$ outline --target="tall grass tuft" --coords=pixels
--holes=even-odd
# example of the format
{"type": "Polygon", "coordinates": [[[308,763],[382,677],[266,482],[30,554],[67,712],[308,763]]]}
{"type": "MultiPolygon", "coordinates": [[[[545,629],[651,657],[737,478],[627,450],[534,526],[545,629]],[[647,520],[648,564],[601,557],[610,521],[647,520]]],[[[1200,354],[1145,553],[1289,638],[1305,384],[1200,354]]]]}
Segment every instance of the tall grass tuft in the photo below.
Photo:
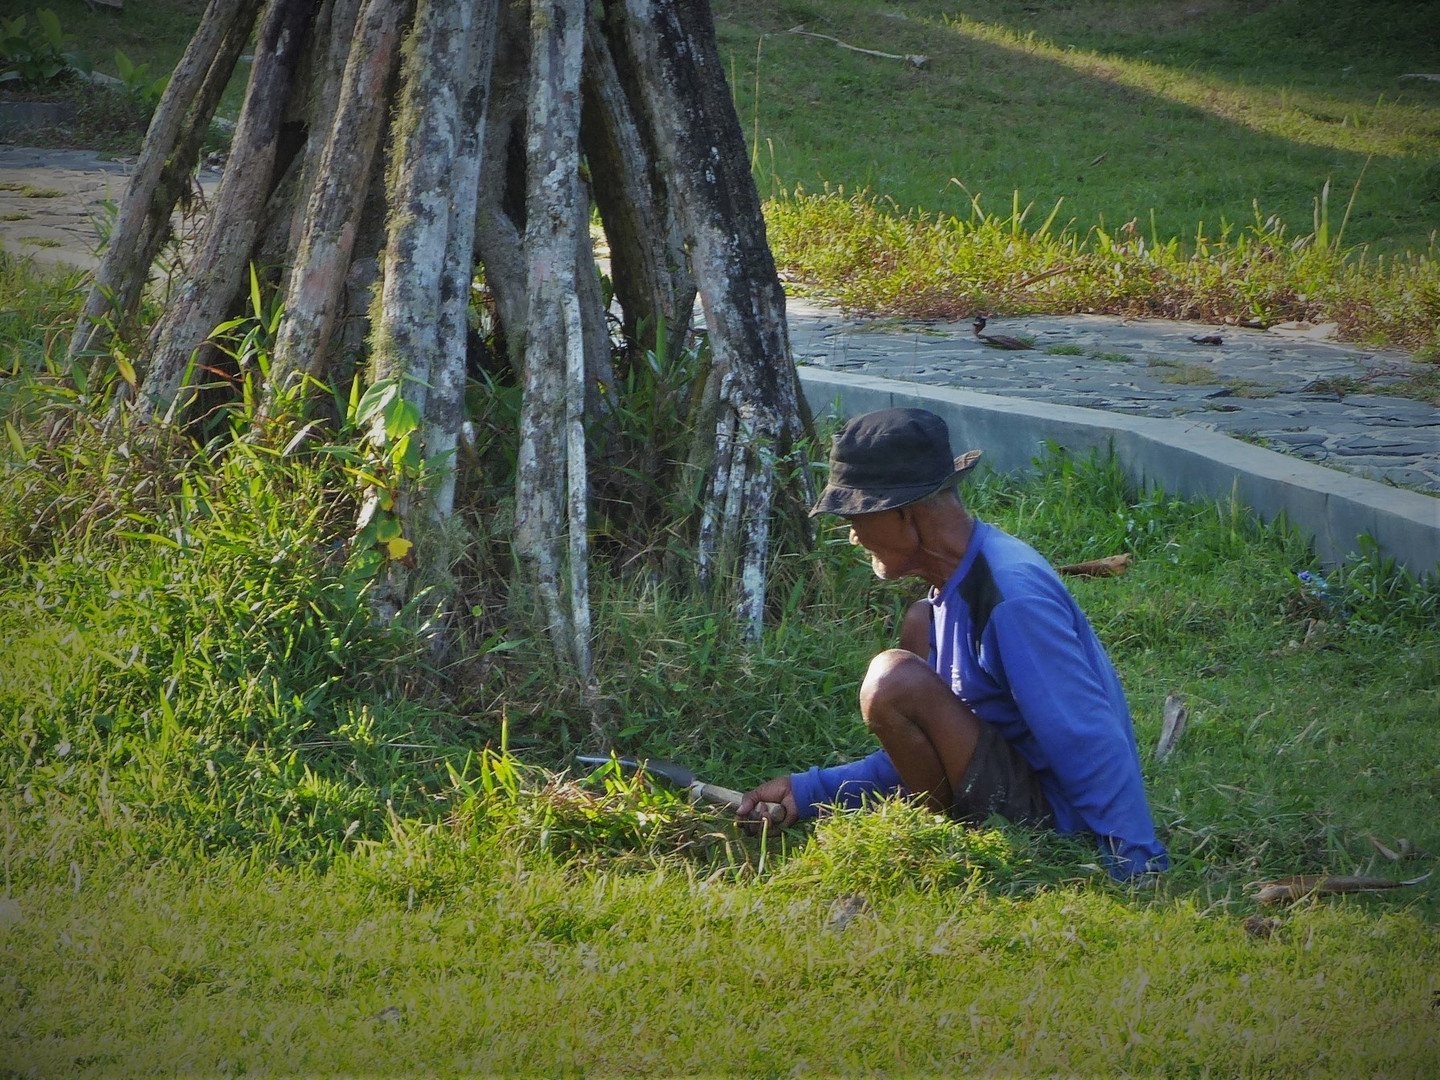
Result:
{"type": "Polygon", "coordinates": [[[1183,319],[1335,322],[1344,337],[1433,350],[1440,342],[1440,254],[1432,238],[1428,252],[1385,258],[1339,247],[1344,231],[1330,237],[1328,192],[1317,201],[1315,233],[1292,237],[1275,217],[1265,217],[1256,203],[1252,222],[1242,227],[1223,222],[1214,234],[1200,225],[1192,239],[1145,237],[1133,221],[1111,231],[1098,224],[1081,235],[1067,224],[1057,229],[1055,211],[1033,229],[1026,224],[1031,207],[1021,207],[1017,196],[1008,214],[987,211],[973,198],[968,218],[904,212],[869,192],[849,193],[840,188],[811,194],[798,187],[766,203],[767,224],[779,267],[794,279],[848,308],[871,313],[955,319],[985,308],[1015,313],[1088,312],[1183,319]]]}
{"type": "Polygon", "coordinates": [[[8,568],[0,583],[0,708],[5,717],[0,757],[29,818],[72,812],[152,836],[159,850],[203,852],[233,846],[283,858],[329,855],[355,839],[381,837],[394,814],[423,815],[445,776],[444,761],[461,751],[451,719],[426,702],[437,675],[419,636],[371,621],[366,582],[346,572],[342,549],[349,522],[343,474],[326,456],[297,461],[263,445],[235,442],[213,456],[176,446],[114,439],[83,423],[54,450],[36,441],[23,463],[10,462],[0,482],[0,552],[8,568]]]}

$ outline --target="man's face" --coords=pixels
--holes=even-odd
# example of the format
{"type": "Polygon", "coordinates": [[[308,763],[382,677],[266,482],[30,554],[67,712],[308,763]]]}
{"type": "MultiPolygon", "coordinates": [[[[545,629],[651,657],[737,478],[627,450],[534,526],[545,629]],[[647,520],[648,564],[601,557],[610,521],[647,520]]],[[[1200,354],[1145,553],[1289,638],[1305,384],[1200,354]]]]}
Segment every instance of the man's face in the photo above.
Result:
{"type": "Polygon", "coordinates": [[[899,509],[855,516],[848,519],[850,542],[863,547],[870,555],[874,574],[883,580],[897,580],[915,571],[919,552],[919,539],[910,516],[899,509]]]}

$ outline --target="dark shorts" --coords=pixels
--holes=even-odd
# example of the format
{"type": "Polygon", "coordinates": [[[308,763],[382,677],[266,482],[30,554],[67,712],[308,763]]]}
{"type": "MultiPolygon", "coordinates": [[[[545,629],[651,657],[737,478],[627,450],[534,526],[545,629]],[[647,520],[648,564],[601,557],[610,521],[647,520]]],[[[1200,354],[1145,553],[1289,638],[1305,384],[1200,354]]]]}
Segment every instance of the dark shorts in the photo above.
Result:
{"type": "Polygon", "coordinates": [[[1054,815],[1044,795],[1037,775],[1025,758],[1006,741],[996,726],[982,721],[979,742],[952,804],[950,816],[962,822],[977,824],[996,814],[1013,823],[1039,828],[1054,828],[1054,815]]]}

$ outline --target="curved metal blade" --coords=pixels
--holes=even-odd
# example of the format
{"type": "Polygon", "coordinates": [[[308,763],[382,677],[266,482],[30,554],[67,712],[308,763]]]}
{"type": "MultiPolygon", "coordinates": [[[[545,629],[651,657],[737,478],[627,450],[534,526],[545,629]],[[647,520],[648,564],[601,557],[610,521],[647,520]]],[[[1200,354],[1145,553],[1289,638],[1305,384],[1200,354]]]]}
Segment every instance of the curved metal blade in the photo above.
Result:
{"type": "Polygon", "coordinates": [[[693,771],[682,765],[659,759],[638,760],[632,757],[577,755],[576,759],[579,763],[598,766],[613,762],[625,772],[631,773],[643,770],[646,775],[682,790],[689,789],[696,779],[693,771]]]}

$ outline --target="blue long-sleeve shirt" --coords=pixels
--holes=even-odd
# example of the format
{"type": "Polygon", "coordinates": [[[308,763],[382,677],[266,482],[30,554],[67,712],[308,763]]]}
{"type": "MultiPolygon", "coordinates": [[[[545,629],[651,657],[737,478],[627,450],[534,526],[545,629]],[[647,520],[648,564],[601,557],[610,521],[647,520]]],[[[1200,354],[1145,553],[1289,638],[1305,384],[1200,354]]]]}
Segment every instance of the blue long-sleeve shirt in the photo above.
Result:
{"type": "MultiPolygon", "coordinates": [[[[1131,717],[1118,676],[1090,624],[1053,569],[1032,547],[978,520],[964,558],[948,582],[928,599],[933,609],[930,664],[981,720],[994,725],[1035,770],[1061,833],[1090,832],[1097,836],[1106,868],[1118,879],[1168,867],[1168,855],[1156,836],[1145,794],[1131,717]]],[[[903,792],[901,779],[884,750],[849,764],[792,775],[792,788],[802,817],[814,816],[823,806],[857,806],[866,794],[903,792]]]]}

